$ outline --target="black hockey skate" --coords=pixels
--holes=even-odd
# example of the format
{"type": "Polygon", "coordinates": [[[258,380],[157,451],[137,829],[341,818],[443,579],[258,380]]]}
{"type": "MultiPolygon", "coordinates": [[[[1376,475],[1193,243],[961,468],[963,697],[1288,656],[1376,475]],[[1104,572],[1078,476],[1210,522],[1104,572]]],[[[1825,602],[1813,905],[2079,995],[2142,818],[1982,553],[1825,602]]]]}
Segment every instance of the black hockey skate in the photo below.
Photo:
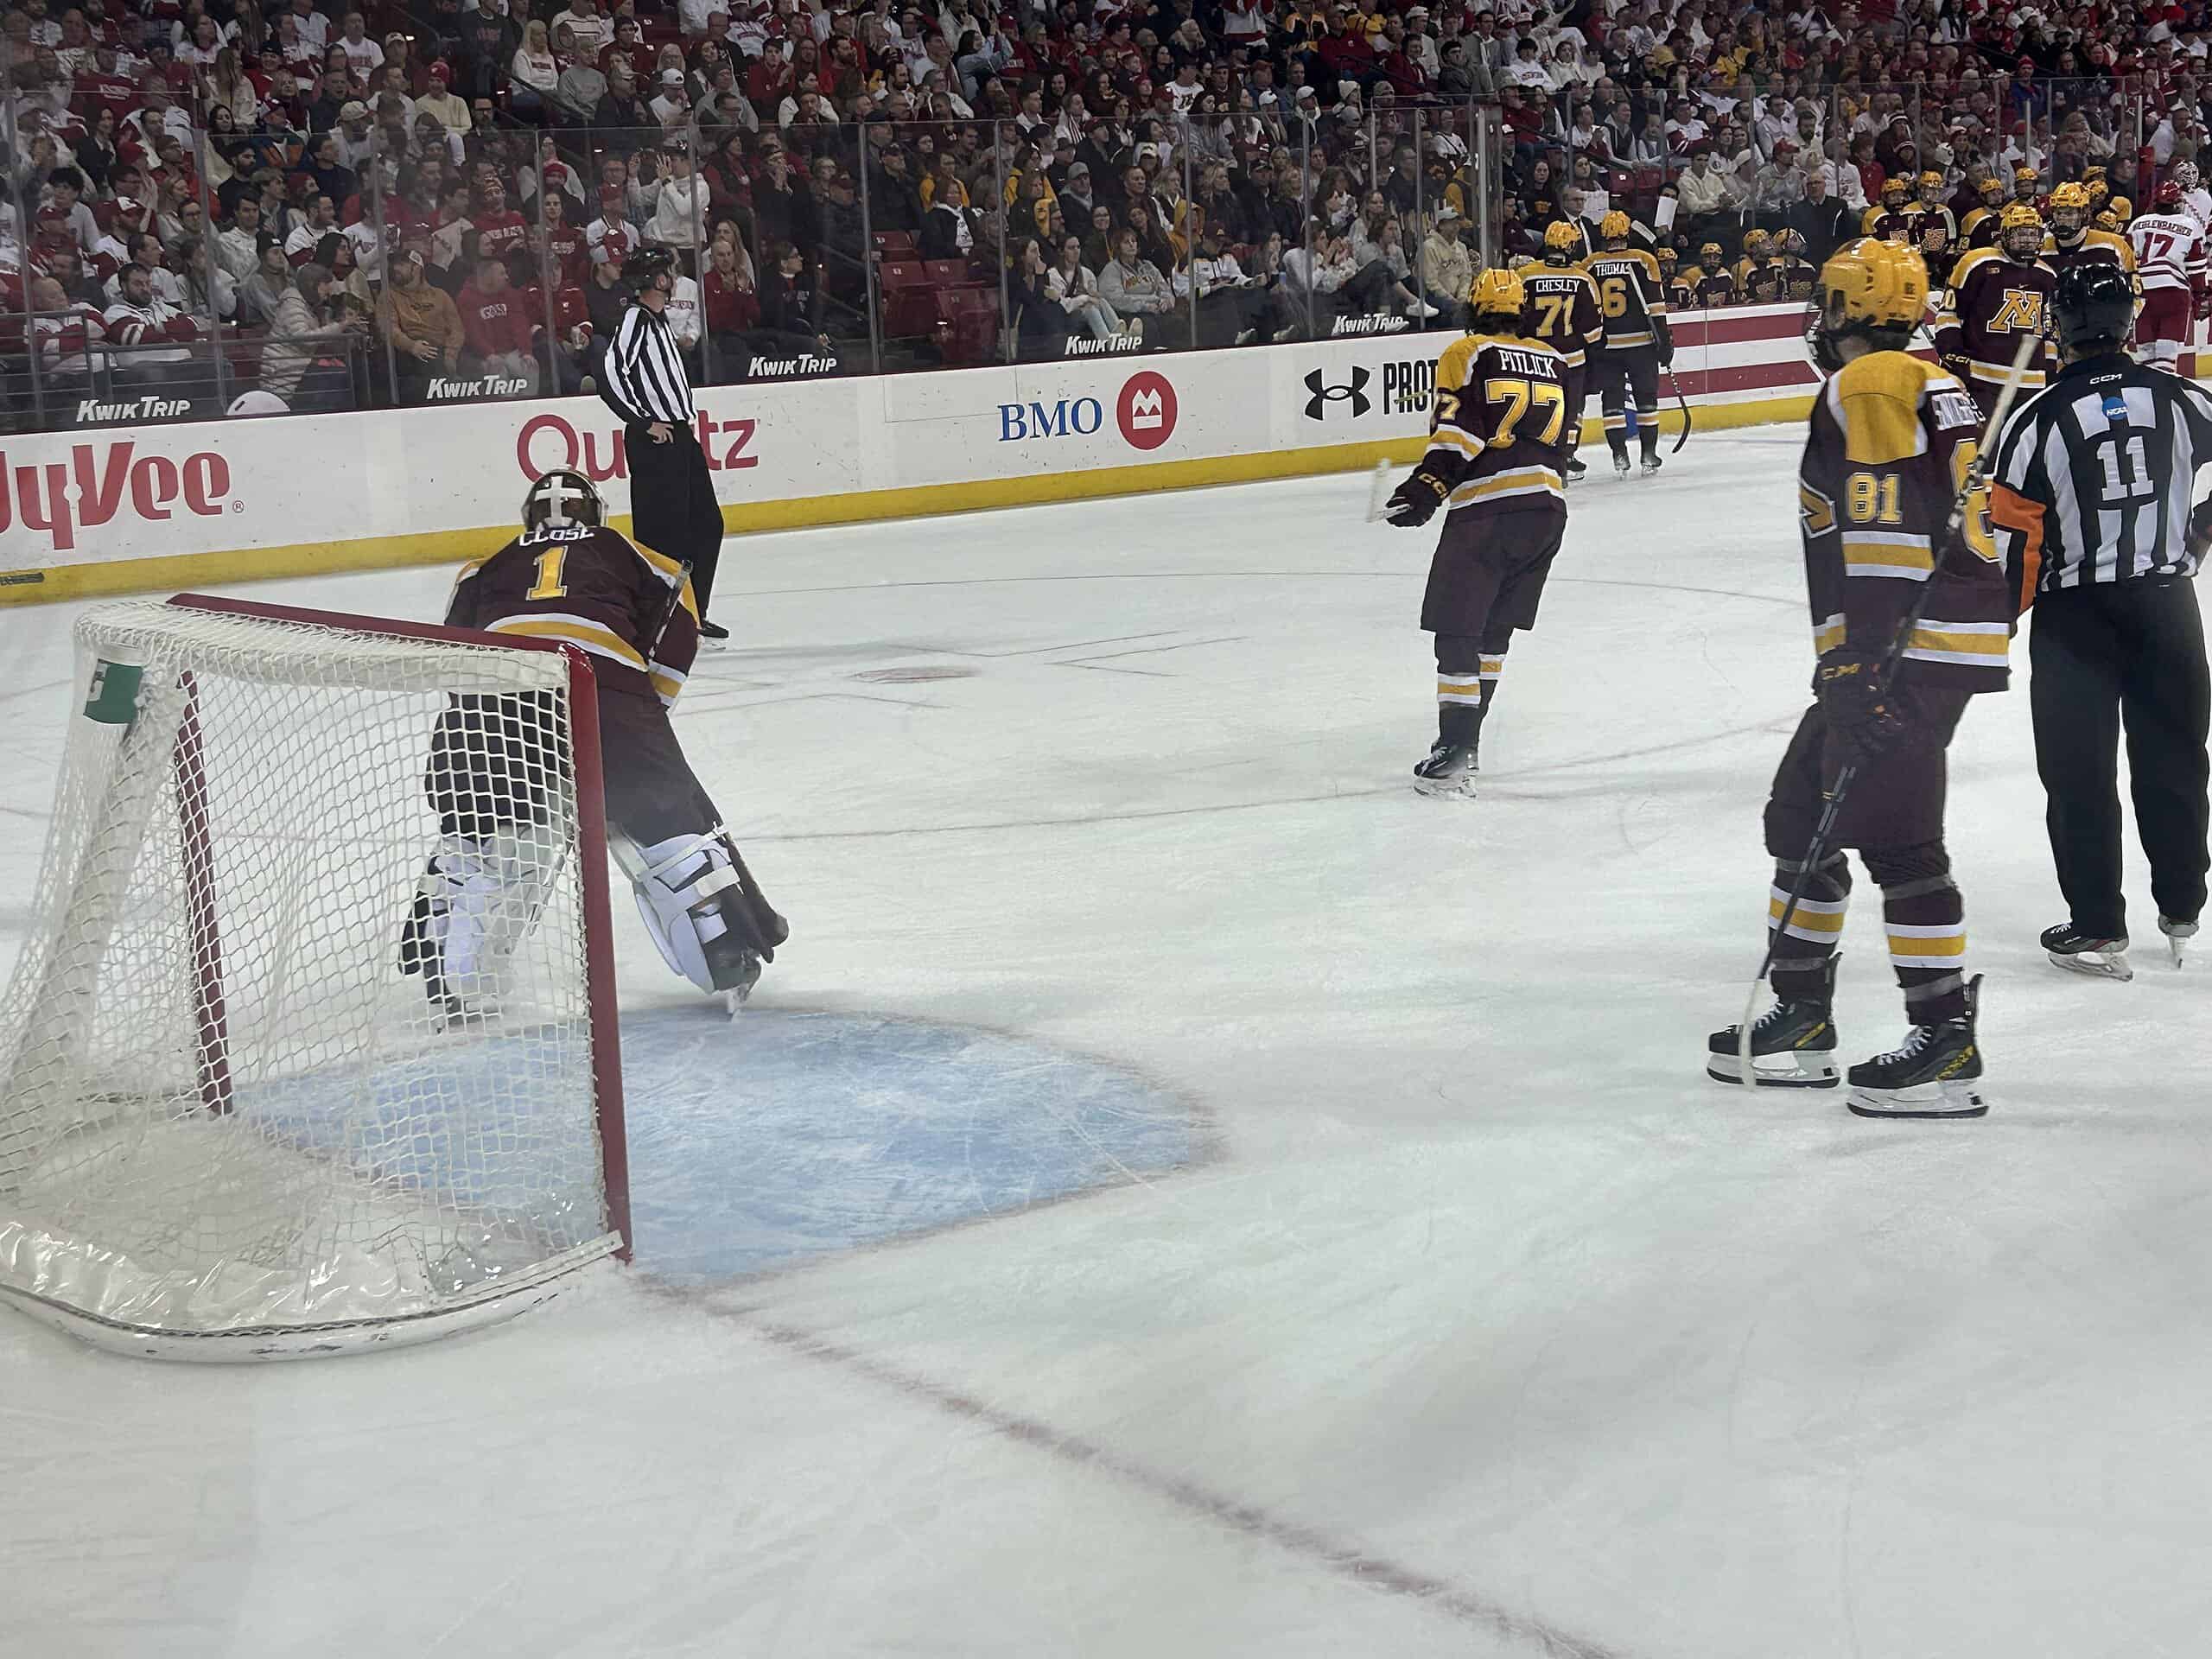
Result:
{"type": "Polygon", "coordinates": [[[1614,468],[1617,477],[1624,479],[1630,476],[1631,470],[1631,462],[1625,449],[1615,450],[1612,456],[1614,468]]]}
{"type": "Polygon", "coordinates": [[[1983,1067],[1975,1032],[1981,977],[1976,975],[1966,989],[1967,1012],[1961,1018],[1912,1026],[1900,1048],[1849,1068],[1849,1110],[1864,1117],[1923,1119],[1979,1117],[1988,1110],[1980,1086],[1983,1067]]]}
{"type": "Polygon", "coordinates": [[[1661,469],[1663,463],[1662,458],[1656,451],[1643,454],[1641,463],[1641,475],[1647,478],[1656,475],[1661,469]]]}
{"type": "MultiPolygon", "coordinates": [[[[1833,1088],[1840,1078],[1834,1055],[1838,1041],[1831,1008],[1839,953],[1827,959],[1823,989],[1819,998],[1778,998],[1752,1027],[1752,1065],[1755,1087],[1833,1088]]],[[[1740,1027],[1732,1026],[1708,1036],[1707,1075],[1729,1084],[1741,1084],[1740,1027]]]]}
{"type": "Polygon", "coordinates": [[[1564,481],[1570,485],[1580,481],[1587,475],[1587,467],[1573,455],[1568,455],[1564,461],[1562,471],[1564,481]]]}
{"type": "Polygon", "coordinates": [[[2162,933],[2166,937],[2171,966],[2177,969],[2184,964],[2186,941],[2194,937],[2199,929],[2196,920],[2180,921],[2161,914],[2158,924],[2162,933]]]}
{"type": "Polygon", "coordinates": [[[1427,758],[1414,768],[1414,791],[1426,796],[1471,798],[1475,795],[1478,773],[1477,752],[1473,746],[1449,744],[1440,740],[1434,744],[1427,758]]]}
{"type": "Polygon", "coordinates": [[[2133,969],[2125,955],[2130,943],[2126,936],[2094,938],[2069,923],[2049,927],[2040,935],[2039,942],[2053,964],[2071,972],[2125,982],[2133,979],[2133,969]]]}

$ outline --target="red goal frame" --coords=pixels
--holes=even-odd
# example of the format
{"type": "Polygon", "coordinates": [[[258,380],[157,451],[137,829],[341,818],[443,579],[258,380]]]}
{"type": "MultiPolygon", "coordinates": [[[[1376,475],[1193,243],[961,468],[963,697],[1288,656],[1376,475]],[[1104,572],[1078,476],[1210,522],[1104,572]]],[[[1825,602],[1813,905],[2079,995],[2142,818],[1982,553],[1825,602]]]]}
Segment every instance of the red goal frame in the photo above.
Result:
{"type": "MultiPolygon", "coordinates": [[[[608,1229],[621,1238],[617,1258],[629,1262],[633,1244],[608,881],[601,748],[594,672],[587,652],[552,640],[184,592],[167,601],[177,608],[308,625],[352,632],[558,654],[566,666],[575,776],[581,889],[595,1098],[608,1229]]],[[[188,898],[195,920],[195,964],[200,992],[200,1096],[207,1110],[219,1114],[229,1111],[231,1084],[220,939],[216,931],[212,851],[204,815],[181,811],[188,898]]],[[[181,802],[197,798],[203,789],[198,719],[188,689],[188,704],[174,762],[181,802]]]]}

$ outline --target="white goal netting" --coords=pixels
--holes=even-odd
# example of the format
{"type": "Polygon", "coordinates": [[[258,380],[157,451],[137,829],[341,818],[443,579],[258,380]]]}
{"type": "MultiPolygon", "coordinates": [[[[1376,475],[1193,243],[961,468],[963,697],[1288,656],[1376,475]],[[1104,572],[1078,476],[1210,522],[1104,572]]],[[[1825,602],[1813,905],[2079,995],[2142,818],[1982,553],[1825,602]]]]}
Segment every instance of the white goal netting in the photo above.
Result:
{"type": "Polygon", "coordinates": [[[136,601],[100,607],[79,620],[73,723],[29,933],[0,1010],[0,1288],[27,1308],[111,1345],[203,1358],[326,1351],[430,1335],[519,1311],[554,1278],[616,1249],[596,1084],[584,880],[605,856],[580,824],[568,660],[559,654],[136,601]],[[467,924],[437,949],[429,894],[467,924]]]}

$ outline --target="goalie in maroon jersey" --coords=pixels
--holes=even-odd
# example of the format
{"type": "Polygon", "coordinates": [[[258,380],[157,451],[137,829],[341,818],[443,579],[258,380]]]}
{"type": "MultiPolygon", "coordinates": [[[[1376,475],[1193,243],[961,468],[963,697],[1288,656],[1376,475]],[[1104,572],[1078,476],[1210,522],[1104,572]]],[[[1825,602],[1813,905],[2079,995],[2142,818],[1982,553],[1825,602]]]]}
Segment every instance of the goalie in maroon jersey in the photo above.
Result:
{"type": "MultiPolygon", "coordinates": [[[[789,929],[762,895],[683,753],[668,715],[698,649],[698,613],[687,567],[632,543],[604,524],[604,502],[580,473],[559,469],[535,480],[523,502],[523,531],[498,552],[461,569],[444,620],[448,626],[560,641],[591,654],[598,689],[605,805],[612,849],[632,882],[641,916],[669,966],[705,991],[741,1002],[789,929]]],[[[479,1014],[497,991],[500,965],[535,921],[558,846],[545,823],[545,799],[564,760],[550,702],[541,694],[457,697],[438,721],[424,787],[441,819],[442,842],[422,880],[400,954],[403,971],[423,975],[430,997],[448,1020],[479,1014]]]]}

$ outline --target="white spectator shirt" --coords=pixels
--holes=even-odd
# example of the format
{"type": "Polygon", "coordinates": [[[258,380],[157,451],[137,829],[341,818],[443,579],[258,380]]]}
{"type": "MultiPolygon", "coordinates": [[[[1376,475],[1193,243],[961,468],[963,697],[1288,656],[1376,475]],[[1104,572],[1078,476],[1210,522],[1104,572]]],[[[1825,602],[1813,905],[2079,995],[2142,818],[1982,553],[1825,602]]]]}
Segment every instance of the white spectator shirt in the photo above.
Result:
{"type": "Polygon", "coordinates": [[[341,38],[335,43],[346,58],[350,71],[356,79],[365,82],[382,67],[385,56],[380,44],[365,36],[359,43],[341,38]]]}
{"type": "Polygon", "coordinates": [[[312,258],[322,238],[327,235],[344,233],[336,224],[319,226],[304,221],[296,226],[286,238],[284,251],[289,261],[296,267],[312,258]]]}
{"type": "Polygon", "coordinates": [[[587,226],[585,233],[591,262],[594,265],[607,264],[607,255],[602,241],[610,235],[618,235],[623,239],[626,251],[637,248],[640,240],[638,232],[626,219],[610,220],[602,217],[594,220],[587,226]]]}
{"type": "Polygon", "coordinates": [[[291,14],[301,39],[312,48],[318,60],[326,54],[330,36],[330,21],[324,13],[312,10],[303,15],[295,10],[291,14]]]}
{"type": "Polygon", "coordinates": [[[157,294],[146,306],[137,307],[118,299],[103,315],[102,322],[109,341],[118,346],[143,346],[131,352],[121,361],[134,365],[188,361],[193,353],[184,343],[169,343],[167,331],[173,321],[184,315],[179,306],[157,294]],[[156,349],[156,342],[166,343],[156,349]]]}
{"type": "Polygon", "coordinates": [[[702,318],[698,283],[690,276],[677,276],[664,311],[664,318],[677,344],[687,348],[697,343],[702,334],[702,318]]]}
{"type": "Polygon", "coordinates": [[[60,314],[41,314],[34,319],[35,333],[44,371],[48,374],[85,375],[90,369],[88,350],[102,344],[107,337],[102,312],[92,306],[80,302],[69,304],[60,314]]]}
{"type": "Polygon", "coordinates": [[[2134,251],[2139,287],[2145,291],[2174,289],[2190,291],[2203,285],[2207,262],[2204,226],[2185,210],[2170,213],[2155,213],[2138,218],[2129,226],[2127,234],[2134,251]]]}

